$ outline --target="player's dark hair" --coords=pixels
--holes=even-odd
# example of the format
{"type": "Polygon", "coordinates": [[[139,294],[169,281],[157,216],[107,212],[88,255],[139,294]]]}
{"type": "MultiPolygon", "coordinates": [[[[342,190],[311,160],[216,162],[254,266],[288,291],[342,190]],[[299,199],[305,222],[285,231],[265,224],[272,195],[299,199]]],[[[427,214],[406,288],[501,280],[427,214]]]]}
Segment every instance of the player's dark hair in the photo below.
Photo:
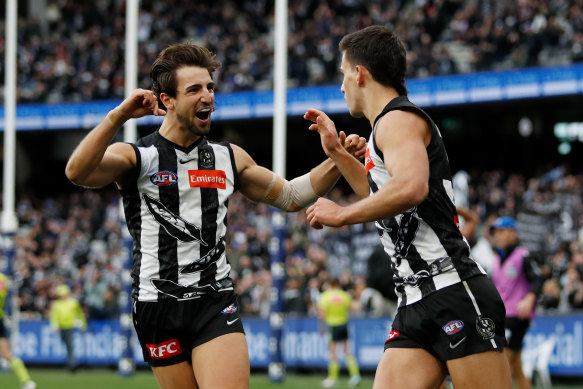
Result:
{"type": "Polygon", "coordinates": [[[207,48],[189,43],[172,45],[162,50],[152,65],[150,72],[150,77],[153,83],[152,88],[153,92],[158,96],[160,107],[164,107],[159,99],[160,93],[165,93],[172,97],[176,97],[177,85],[176,71],[180,68],[186,66],[196,66],[206,68],[212,77],[213,72],[221,66],[220,61],[216,59],[216,55],[210,52],[207,48]]]}
{"type": "Polygon", "coordinates": [[[373,25],[347,35],[343,37],[339,44],[340,51],[344,53],[347,60],[352,66],[361,65],[365,67],[376,81],[385,86],[394,88],[400,95],[407,95],[407,89],[405,85],[406,65],[406,51],[403,43],[396,34],[386,27],[378,25],[373,25]]]}

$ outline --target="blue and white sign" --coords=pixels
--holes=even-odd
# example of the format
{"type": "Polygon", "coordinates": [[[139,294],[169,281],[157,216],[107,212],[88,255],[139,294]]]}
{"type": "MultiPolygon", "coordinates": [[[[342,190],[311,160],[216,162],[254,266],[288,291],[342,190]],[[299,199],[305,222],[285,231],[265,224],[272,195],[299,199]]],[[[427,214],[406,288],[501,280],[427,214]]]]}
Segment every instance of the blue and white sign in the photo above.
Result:
{"type": "MultiPolygon", "coordinates": [[[[540,356],[543,344],[552,344],[549,356],[549,370],[552,375],[563,376],[583,376],[583,315],[566,315],[536,317],[525,338],[523,360],[530,355],[540,356]]],[[[283,362],[288,367],[326,367],[328,358],[328,336],[319,332],[318,323],[315,318],[286,318],[283,332],[283,362]]],[[[95,365],[116,365],[122,353],[119,321],[89,321],[87,332],[75,334],[76,353],[79,362],[95,365]]],[[[48,321],[25,321],[20,323],[20,330],[16,352],[27,364],[65,364],[66,352],[58,333],[51,330],[48,321]]],[[[354,319],[349,322],[350,346],[363,370],[375,370],[383,353],[384,344],[391,326],[391,320],[387,318],[376,319],[354,319]]],[[[244,323],[249,351],[251,367],[266,368],[269,363],[269,346],[270,328],[268,320],[245,318],[244,323]]],[[[144,364],[140,347],[133,341],[132,346],[135,364],[144,364]]],[[[338,353],[340,361],[345,358],[340,347],[338,353]]]]}

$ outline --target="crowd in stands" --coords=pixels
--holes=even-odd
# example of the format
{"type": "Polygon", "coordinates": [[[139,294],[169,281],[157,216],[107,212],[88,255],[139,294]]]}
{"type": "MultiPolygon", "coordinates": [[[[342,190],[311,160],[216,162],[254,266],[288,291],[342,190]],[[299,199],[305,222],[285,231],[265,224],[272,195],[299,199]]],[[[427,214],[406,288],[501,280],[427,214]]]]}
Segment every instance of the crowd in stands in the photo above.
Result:
{"type": "MultiPolygon", "coordinates": [[[[90,319],[116,318],[119,312],[123,269],[126,252],[123,248],[118,195],[112,188],[96,191],[79,191],[53,198],[38,199],[29,195],[20,195],[17,204],[19,227],[16,235],[15,278],[19,285],[18,303],[25,319],[46,319],[56,286],[65,283],[71,287],[73,295],[81,301],[90,319]]],[[[498,215],[510,215],[518,220],[520,240],[540,257],[540,265],[546,280],[543,293],[539,299],[539,312],[565,312],[583,308],[583,219],[581,211],[581,200],[583,193],[583,175],[573,174],[563,167],[558,167],[543,175],[532,178],[495,171],[469,174],[468,205],[480,215],[479,229],[470,240],[475,258],[489,269],[483,245],[487,244],[490,224],[498,215]],[[533,227],[547,226],[543,231],[533,227]]],[[[380,246],[374,224],[317,230],[310,228],[303,212],[286,214],[285,264],[287,277],[284,293],[286,311],[291,315],[316,315],[318,298],[333,277],[339,279],[343,288],[354,296],[356,313],[365,316],[391,316],[395,309],[395,298],[388,260],[380,246]]],[[[269,314],[271,278],[270,267],[271,207],[251,202],[236,193],[229,202],[227,252],[243,314],[266,318],[269,314]]],[[[354,198],[344,195],[342,190],[336,188],[327,196],[342,203],[353,202],[354,198]]]]}
{"type": "MultiPolygon", "coordinates": [[[[408,50],[408,78],[414,78],[480,71],[567,64],[583,60],[583,4],[578,0],[418,0],[414,1],[350,0],[289,0],[288,62],[290,87],[340,83],[338,43],[343,35],[372,24],[383,24],[395,30],[404,41],[408,50]]],[[[66,0],[46,0],[46,10],[27,10],[33,17],[20,18],[18,28],[18,98],[20,102],[51,102],[120,99],[124,94],[125,1],[112,0],[84,1],[66,0]]],[[[203,45],[215,52],[223,65],[216,75],[219,92],[271,89],[273,80],[274,2],[262,0],[226,1],[142,0],[140,4],[138,28],[138,86],[150,89],[149,67],[158,52],[169,44],[190,41],[203,45]]],[[[5,41],[0,39],[0,56],[4,57],[5,41]]],[[[4,77],[4,63],[0,63],[0,76],[4,77]]]]}

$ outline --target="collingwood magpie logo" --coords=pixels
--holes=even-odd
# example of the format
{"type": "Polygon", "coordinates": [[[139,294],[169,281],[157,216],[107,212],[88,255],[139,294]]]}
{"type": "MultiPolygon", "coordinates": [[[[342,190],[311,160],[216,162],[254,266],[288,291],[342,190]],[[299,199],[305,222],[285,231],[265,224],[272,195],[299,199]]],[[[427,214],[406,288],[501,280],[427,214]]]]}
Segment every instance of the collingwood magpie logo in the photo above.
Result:
{"type": "Polygon", "coordinates": [[[146,194],[143,195],[144,201],[149,211],[154,218],[166,231],[169,234],[175,238],[183,242],[190,242],[197,241],[207,247],[207,243],[203,240],[200,228],[192,224],[170,211],[159,201],[146,194]]]}
{"type": "Polygon", "coordinates": [[[495,324],[493,320],[489,318],[484,317],[480,315],[476,319],[476,328],[478,333],[486,340],[494,338],[495,334],[495,324]]]}
{"type": "Polygon", "coordinates": [[[202,168],[211,168],[214,166],[214,162],[215,162],[213,153],[210,150],[206,149],[201,149],[199,153],[199,160],[200,158],[199,166],[202,168]]]}

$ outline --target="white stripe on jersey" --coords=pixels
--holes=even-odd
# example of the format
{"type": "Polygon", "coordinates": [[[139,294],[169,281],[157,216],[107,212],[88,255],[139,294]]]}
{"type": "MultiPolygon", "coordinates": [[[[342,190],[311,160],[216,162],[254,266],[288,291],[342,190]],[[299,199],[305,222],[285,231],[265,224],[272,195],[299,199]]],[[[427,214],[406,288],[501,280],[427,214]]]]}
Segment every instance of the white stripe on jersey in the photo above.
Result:
{"type": "Polygon", "coordinates": [[[433,229],[424,221],[420,218],[416,218],[419,220],[419,226],[415,241],[415,247],[420,256],[423,258],[431,259],[448,257],[448,255],[444,248],[441,244],[435,244],[435,242],[439,242],[439,238],[433,229]]]}
{"type": "MultiPolygon", "coordinates": [[[[152,275],[159,274],[160,264],[158,260],[158,256],[157,245],[149,244],[149,242],[157,242],[158,239],[159,227],[157,223],[144,223],[143,221],[152,216],[151,215],[145,203],[141,201],[141,207],[140,211],[142,223],[141,225],[140,244],[142,257],[139,272],[139,280],[140,286],[138,290],[138,301],[148,301],[157,300],[157,292],[153,291],[150,282],[152,275]]],[[[146,148],[140,148],[141,159],[142,163],[141,172],[154,172],[159,171],[158,167],[157,150],[155,146],[151,146],[146,148]]],[[[155,195],[152,190],[151,193],[157,197],[157,192],[155,195]]]]}

